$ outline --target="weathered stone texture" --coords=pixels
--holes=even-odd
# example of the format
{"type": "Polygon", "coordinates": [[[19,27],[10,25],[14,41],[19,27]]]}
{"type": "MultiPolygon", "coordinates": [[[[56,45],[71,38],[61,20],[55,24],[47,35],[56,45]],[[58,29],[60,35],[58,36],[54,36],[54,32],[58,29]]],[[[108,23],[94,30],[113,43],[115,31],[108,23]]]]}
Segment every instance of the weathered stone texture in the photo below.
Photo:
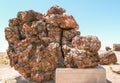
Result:
{"type": "Polygon", "coordinates": [[[101,46],[101,43],[99,39],[95,36],[80,36],[80,32],[78,31],[79,27],[73,16],[71,15],[64,14],[66,10],[58,6],[53,6],[44,14],[39,13],[32,10],[26,11],[22,11],[18,12],[17,17],[9,20],[9,25],[5,30],[5,35],[6,39],[8,42],[9,46],[7,52],[8,55],[10,60],[10,65],[20,72],[24,77],[36,82],[46,81],[49,80],[54,79],[54,75],[56,67],[57,68],[66,68],[64,67],[80,68],[93,67],[97,66],[99,61],[98,52],[101,46]]]}
{"type": "Polygon", "coordinates": [[[105,65],[112,63],[116,63],[117,62],[117,58],[115,53],[112,51],[108,51],[104,52],[99,55],[100,59],[100,64],[105,65]]]}

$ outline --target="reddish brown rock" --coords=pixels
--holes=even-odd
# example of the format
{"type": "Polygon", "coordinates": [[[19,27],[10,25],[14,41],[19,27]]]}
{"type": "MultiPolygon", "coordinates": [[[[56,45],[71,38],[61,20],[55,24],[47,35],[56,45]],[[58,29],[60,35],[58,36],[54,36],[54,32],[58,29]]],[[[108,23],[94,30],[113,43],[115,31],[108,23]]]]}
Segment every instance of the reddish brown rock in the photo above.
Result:
{"type": "Polygon", "coordinates": [[[67,44],[71,45],[72,40],[76,35],[80,35],[80,32],[73,29],[69,30],[63,30],[62,42],[63,46],[65,44],[69,45],[67,44]]]}
{"type": "Polygon", "coordinates": [[[112,51],[107,51],[105,52],[104,52],[99,55],[100,59],[100,64],[105,65],[107,65],[111,63],[116,63],[117,62],[117,58],[114,52],[112,51]]]}
{"type": "Polygon", "coordinates": [[[62,8],[56,5],[54,6],[53,6],[47,11],[46,16],[50,16],[52,14],[57,14],[61,15],[61,14],[65,13],[65,9],[62,8]]]}
{"type": "Polygon", "coordinates": [[[42,14],[38,12],[32,11],[34,10],[24,11],[18,12],[17,17],[9,20],[9,25],[5,30],[5,35],[6,39],[8,42],[9,46],[7,52],[8,55],[10,60],[10,65],[16,69],[21,74],[26,78],[36,82],[48,81],[49,80],[54,80],[55,74],[55,69],[57,68],[66,67],[79,68],[94,67],[98,65],[98,60],[99,60],[97,51],[99,50],[100,46],[100,42],[98,38],[94,36],[80,36],[80,32],[76,30],[79,28],[79,27],[74,18],[72,15],[62,14],[66,11],[64,9],[59,7],[60,6],[53,6],[48,10],[46,14],[42,14]]]}
{"type": "Polygon", "coordinates": [[[13,27],[14,26],[19,26],[19,22],[18,18],[12,18],[14,19],[10,19],[9,22],[9,26],[13,27]]]}
{"type": "Polygon", "coordinates": [[[72,45],[75,47],[76,47],[81,50],[87,50],[92,52],[96,52],[100,49],[101,45],[101,43],[97,37],[95,36],[75,36],[72,41],[72,45]]]}
{"type": "Polygon", "coordinates": [[[48,26],[47,25],[47,29],[48,33],[47,31],[48,34],[47,35],[52,39],[50,40],[60,42],[62,31],[59,27],[56,27],[52,26],[54,27],[48,26]]]}
{"type": "Polygon", "coordinates": [[[53,26],[57,26],[62,29],[73,29],[78,30],[78,26],[79,27],[72,15],[68,15],[64,14],[65,15],[52,15],[46,19],[46,22],[51,25],[53,26]]]}
{"type": "Polygon", "coordinates": [[[70,67],[75,68],[83,68],[94,67],[98,65],[99,60],[98,53],[89,53],[84,50],[80,50],[76,48],[68,48],[70,47],[66,48],[70,50],[69,51],[65,57],[64,63],[66,67],[72,68],[70,67]]]}
{"type": "Polygon", "coordinates": [[[17,16],[18,20],[20,20],[21,23],[34,21],[42,19],[43,15],[40,13],[36,12],[32,10],[28,10],[30,11],[26,11],[22,12],[23,11],[18,12],[17,16]]]}

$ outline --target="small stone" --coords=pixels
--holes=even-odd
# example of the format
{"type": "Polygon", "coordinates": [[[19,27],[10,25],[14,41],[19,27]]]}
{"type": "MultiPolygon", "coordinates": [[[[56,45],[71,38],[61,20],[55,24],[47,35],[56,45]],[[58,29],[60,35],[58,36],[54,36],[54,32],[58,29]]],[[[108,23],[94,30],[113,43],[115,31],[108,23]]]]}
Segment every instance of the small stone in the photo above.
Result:
{"type": "Polygon", "coordinates": [[[113,50],[116,51],[120,51],[120,44],[113,44],[113,50]]]}
{"type": "Polygon", "coordinates": [[[112,49],[108,46],[105,47],[106,51],[108,51],[112,49]]]}
{"type": "Polygon", "coordinates": [[[104,52],[99,55],[100,59],[100,64],[105,65],[107,65],[111,63],[116,63],[117,62],[117,58],[114,52],[112,51],[107,51],[105,52],[104,52]]]}

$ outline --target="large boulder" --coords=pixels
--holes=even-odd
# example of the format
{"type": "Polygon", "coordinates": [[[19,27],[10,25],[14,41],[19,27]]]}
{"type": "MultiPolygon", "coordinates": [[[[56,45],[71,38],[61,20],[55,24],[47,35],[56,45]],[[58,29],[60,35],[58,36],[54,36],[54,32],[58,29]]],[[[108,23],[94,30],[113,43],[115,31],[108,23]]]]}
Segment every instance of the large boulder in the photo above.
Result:
{"type": "Polygon", "coordinates": [[[17,17],[9,20],[9,25],[5,30],[5,35],[6,39],[8,42],[9,46],[7,52],[8,55],[10,60],[10,65],[16,69],[21,74],[26,78],[33,81],[38,82],[46,81],[50,80],[54,80],[55,74],[55,69],[58,68],[72,67],[73,68],[82,68],[93,67],[97,66],[99,61],[98,52],[101,46],[101,44],[99,40],[96,36],[80,36],[80,32],[78,31],[79,27],[79,26],[72,15],[62,14],[66,12],[65,11],[64,9],[58,6],[53,6],[44,14],[39,13],[32,10],[26,11],[22,11],[18,12],[17,17]]]}

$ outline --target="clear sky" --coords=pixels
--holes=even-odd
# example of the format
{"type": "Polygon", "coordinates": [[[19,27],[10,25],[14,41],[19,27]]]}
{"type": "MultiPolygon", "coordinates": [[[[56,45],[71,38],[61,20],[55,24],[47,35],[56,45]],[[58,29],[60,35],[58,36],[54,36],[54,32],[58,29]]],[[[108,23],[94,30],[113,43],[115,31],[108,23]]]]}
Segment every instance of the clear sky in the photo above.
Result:
{"type": "Polygon", "coordinates": [[[54,5],[58,5],[66,9],[67,13],[66,11],[67,14],[72,14],[79,25],[80,27],[79,31],[81,32],[81,35],[94,35],[98,36],[98,37],[101,41],[102,45],[101,49],[104,49],[105,46],[112,46],[113,43],[120,43],[120,0],[0,0],[0,52],[2,51],[6,51],[8,45],[5,39],[4,30],[8,25],[8,21],[11,17],[12,18],[16,17],[17,12],[20,11],[29,10],[31,9],[39,12],[44,13],[52,6],[54,5]]]}

